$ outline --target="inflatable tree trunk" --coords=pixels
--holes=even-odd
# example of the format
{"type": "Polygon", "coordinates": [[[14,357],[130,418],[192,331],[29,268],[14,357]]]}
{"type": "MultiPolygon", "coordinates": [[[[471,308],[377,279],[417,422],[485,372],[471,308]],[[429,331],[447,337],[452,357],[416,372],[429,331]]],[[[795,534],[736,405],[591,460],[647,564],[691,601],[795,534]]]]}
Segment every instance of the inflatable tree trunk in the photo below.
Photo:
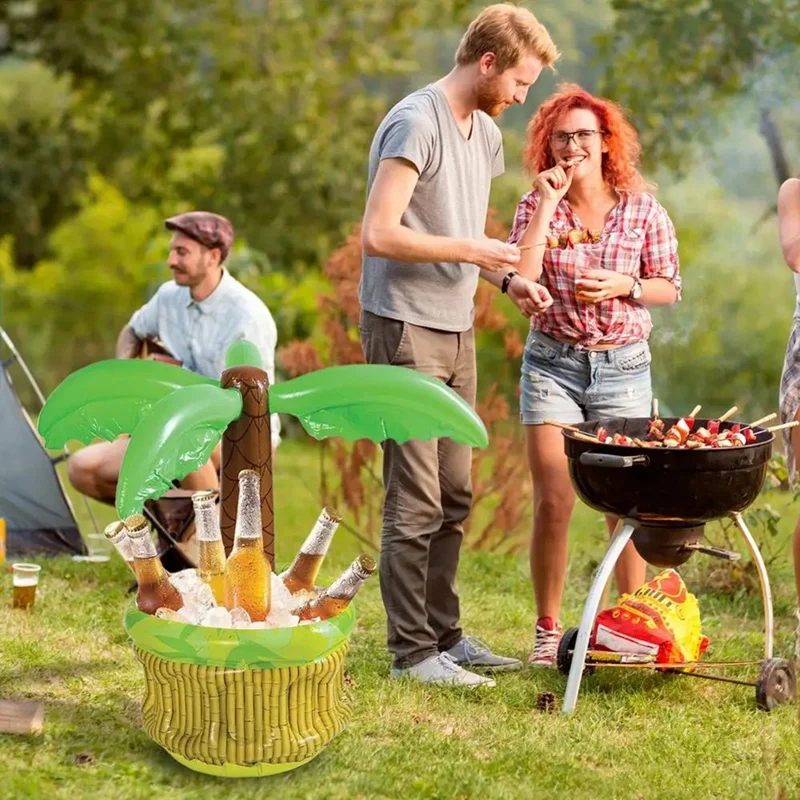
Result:
{"type": "Polygon", "coordinates": [[[262,531],[264,551],[273,571],[275,566],[272,448],[269,406],[269,383],[267,373],[258,367],[250,366],[236,366],[223,371],[220,383],[223,389],[236,388],[242,396],[242,414],[227,426],[222,440],[220,489],[221,495],[220,524],[226,555],[230,553],[234,542],[238,497],[238,474],[245,469],[255,470],[260,474],[262,531]]]}

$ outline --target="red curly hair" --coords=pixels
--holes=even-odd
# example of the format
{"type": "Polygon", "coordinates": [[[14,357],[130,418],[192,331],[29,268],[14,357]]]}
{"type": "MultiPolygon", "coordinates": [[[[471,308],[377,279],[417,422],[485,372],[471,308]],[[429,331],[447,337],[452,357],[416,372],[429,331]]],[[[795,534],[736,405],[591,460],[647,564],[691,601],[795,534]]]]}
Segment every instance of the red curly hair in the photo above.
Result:
{"type": "Polygon", "coordinates": [[[606,133],[605,140],[608,150],[602,157],[602,175],[607,184],[615,189],[630,191],[647,191],[656,188],[651,184],[647,183],[637,169],[641,148],[637,133],[619,105],[608,99],[595,97],[576,84],[566,83],[560,85],[557,92],[541,105],[528,124],[526,134],[526,144],[523,156],[523,164],[530,174],[535,175],[556,165],[551,149],[550,139],[557,121],[562,115],[573,109],[585,109],[594,113],[598,120],[600,129],[606,133]]]}

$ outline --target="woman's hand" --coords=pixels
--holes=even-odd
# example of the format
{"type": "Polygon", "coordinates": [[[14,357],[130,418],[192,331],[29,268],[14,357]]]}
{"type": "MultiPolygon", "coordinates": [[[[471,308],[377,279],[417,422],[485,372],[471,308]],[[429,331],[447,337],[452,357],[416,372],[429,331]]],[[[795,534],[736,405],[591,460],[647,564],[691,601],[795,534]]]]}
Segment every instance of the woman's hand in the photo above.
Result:
{"type": "Polygon", "coordinates": [[[597,303],[616,297],[629,297],[634,283],[633,277],[619,272],[603,269],[594,269],[584,271],[576,281],[577,299],[587,302],[597,303]]]}
{"type": "Polygon", "coordinates": [[[542,202],[556,206],[565,195],[571,186],[574,170],[573,166],[562,160],[555,166],[538,174],[534,180],[533,185],[534,190],[538,191],[542,202]]]}

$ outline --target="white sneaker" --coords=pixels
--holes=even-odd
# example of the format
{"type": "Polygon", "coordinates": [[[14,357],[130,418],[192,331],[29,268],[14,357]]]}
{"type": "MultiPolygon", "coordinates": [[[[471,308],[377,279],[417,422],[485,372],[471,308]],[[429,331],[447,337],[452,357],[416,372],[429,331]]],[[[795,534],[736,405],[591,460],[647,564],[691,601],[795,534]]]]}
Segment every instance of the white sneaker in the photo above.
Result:
{"type": "Polygon", "coordinates": [[[444,652],[430,657],[419,663],[407,668],[391,668],[391,678],[410,678],[422,683],[443,684],[474,687],[479,686],[494,687],[496,684],[494,680],[468,671],[460,667],[448,653],[444,652]]]}

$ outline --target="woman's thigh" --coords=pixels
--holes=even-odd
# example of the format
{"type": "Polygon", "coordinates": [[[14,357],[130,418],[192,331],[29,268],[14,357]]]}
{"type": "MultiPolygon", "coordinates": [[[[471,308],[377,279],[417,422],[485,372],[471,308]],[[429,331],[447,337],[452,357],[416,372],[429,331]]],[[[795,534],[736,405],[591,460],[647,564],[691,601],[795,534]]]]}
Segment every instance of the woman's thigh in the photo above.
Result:
{"type": "Polygon", "coordinates": [[[520,420],[525,426],[539,425],[548,419],[571,424],[583,422],[584,415],[578,400],[585,390],[586,372],[578,360],[562,353],[559,347],[540,334],[531,333],[527,341],[522,363],[520,383],[520,420]]]}
{"type": "Polygon", "coordinates": [[[649,416],[652,405],[652,388],[650,366],[651,359],[648,342],[641,342],[619,348],[607,354],[595,356],[604,359],[597,372],[597,378],[587,394],[585,410],[587,419],[598,420],[619,417],[632,418],[649,416]]]}

